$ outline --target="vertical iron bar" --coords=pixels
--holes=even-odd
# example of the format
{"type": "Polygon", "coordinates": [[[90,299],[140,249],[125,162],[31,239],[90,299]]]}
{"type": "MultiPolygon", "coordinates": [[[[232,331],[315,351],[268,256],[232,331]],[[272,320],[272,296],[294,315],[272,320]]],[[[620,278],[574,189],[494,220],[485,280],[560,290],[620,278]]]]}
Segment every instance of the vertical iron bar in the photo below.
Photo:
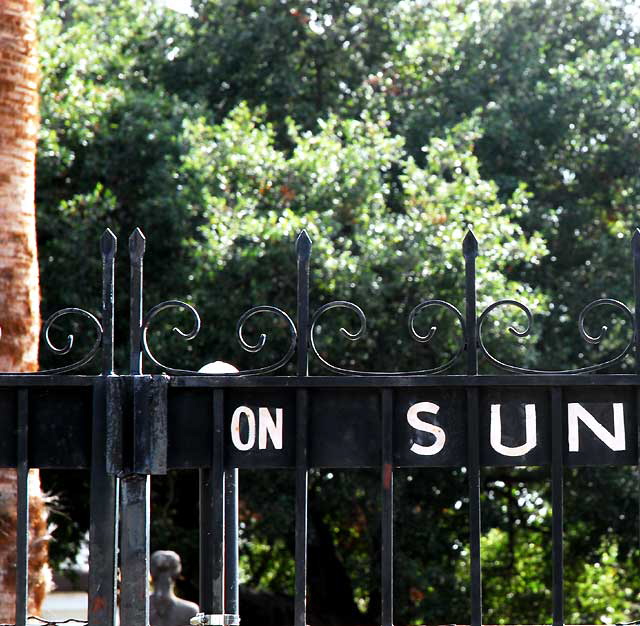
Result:
{"type": "MultiPolygon", "coordinates": [[[[296,461],[295,480],[296,500],[295,535],[295,581],[294,626],[306,626],[307,584],[308,499],[308,389],[298,389],[296,399],[296,461]]],[[[311,247],[312,242],[306,230],[302,230],[296,241],[297,265],[297,373],[299,377],[306,377],[308,373],[309,294],[309,274],[311,247]]]]}
{"type": "MultiPolygon", "coordinates": [[[[120,613],[122,626],[148,626],[149,622],[150,497],[150,476],[143,474],[130,474],[123,477],[121,484],[121,578],[120,613]]],[[[140,343],[143,299],[142,291],[143,281],[143,258],[145,250],[145,237],[137,227],[129,237],[130,269],[130,375],[137,376],[142,374],[141,341],[140,343]]]]}
{"type": "Polygon", "coordinates": [[[307,456],[308,410],[308,389],[298,389],[296,400],[296,476],[295,487],[296,491],[295,504],[295,585],[294,626],[306,626],[307,594],[307,546],[308,524],[308,460],[307,456]]]}
{"type": "MultiPolygon", "coordinates": [[[[634,268],[633,269],[633,284],[635,305],[634,312],[634,331],[635,353],[635,370],[636,374],[640,374],[640,229],[636,228],[632,238],[631,244],[634,268]]],[[[638,522],[638,537],[640,546],[640,389],[636,394],[636,413],[638,421],[637,427],[638,447],[638,465],[637,469],[638,479],[638,503],[639,507],[638,522]]]]}
{"type": "Polygon", "coordinates": [[[560,388],[552,388],[551,395],[552,443],[552,556],[553,563],[552,578],[553,626],[562,626],[564,622],[564,606],[563,585],[564,581],[563,560],[563,428],[562,393],[560,388]]]}
{"type": "Polygon", "coordinates": [[[468,462],[467,466],[469,491],[470,560],[471,590],[471,626],[482,626],[482,580],[480,543],[481,531],[480,477],[479,442],[479,408],[478,387],[467,388],[468,442],[468,462]]]}
{"type": "Polygon", "coordinates": [[[114,366],[114,305],[115,301],[114,290],[115,264],[115,256],[117,249],[117,239],[112,231],[107,228],[101,238],[102,268],[102,325],[103,329],[102,342],[102,373],[106,376],[113,374],[114,366]]]}
{"type": "Polygon", "coordinates": [[[634,332],[635,354],[635,372],[640,375],[640,229],[636,228],[632,240],[632,251],[634,267],[633,275],[635,308],[634,311],[634,332]]]}
{"type": "Polygon", "coordinates": [[[302,230],[299,235],[296,241],[297,265],[297,372],[298,376],[308,376],[308,345],[309,303],[309,275],[310,259],[312,242],[306,230],[302,230]]]}
{"type": "Polygon", "coordinates": [[[122,481],[121,554],[120,622],[122,626],[149,626],[149,573],[150,501],[150,476],[134,474],[125,477],[122,481]]]}
{"type": "Polygon", "coordinates": [[[15,614],[16,626],[25,626],[27,622],[28,600],[28,565],[29,543],[29,492],[28,437],[28,389],[18,389],[18,409],[17,460],[17,548],[16,571],[16,603],[15,614]]]}
{"type": "MultiPolygon", "coordinates": [[[[467,391],[467,449],[468,459],[467,463],[469,496],[470,558],[471,593],[471,626],[482,626],[482,582],[480,542],[481,534],[480,473],[479,444],[479,407],[478,388],[470,387],[467,391]]],[[[478,241],[470,228],[463,241],[463,255],[465,260],[466,348],[467,356],[466,373],[472,375],[478,375],[476,292],[476,258],[478,254],[478,241]]]]}
{"type": "Polygon", "coordinates": [[[382,392],[382,518],[381,571],[381,620],[382,626],[392,626],[393,622],[393,423],[393,391],[385,388],[382,392]]]}
{"type": "Polygon", "coordinates": [[[477,335],[476,306],[476,258],[478,255],[478,242],[472,230],[469,229],[463,241],[463,254],[465,261],[465,283],[466,317],[465,332],[466,330],[466,344],[467,362],[466,373],[471,375],[478,374],[477,335]]]}
{"type": "Polygon", "coordinates": [[[88,613],[89,626],[113,626],[115,622],[116,608],[118,513],[119,482],[115,476],[107,474],[106,443],[107,420],[111,417],[107,414],[106,386],[109,382],[105,376],[94,385],[93,396],[92,451],[91,463],[90,518],[88,613]]]}
{"type": "Polygon", "coordinates": [[[115,255],[117,248],[117,240],[111,229],[106,229],[101,239],[101,250],[103,263],[102,282],[102,324],[103,328],[102,359],[102,379],[95,384],[93,390],[92,451],[91,460],[90,518],[88,613],[89,626],[114,626],[116,618],[117,575],[117,556],[119,479],[107,473],[107,421],[116,417],[108,413],[106,386],[109,376],[113,375],[114,359],[113,351],[114,341],[114,285],[115,255]]]}
{"type": "Polygon", "coordinates": [[[130,292],[130,375],[140,375],[142,371],[141,334],[143,304],[143,260],[146,244],[145,237],[140,229],[136,228],[132,233],[129,239],[129,246],[131,269],[130,292]]]}
{"type": "Polygon", "coordinates": [[[238,549],[238,469],[234,468],[225,471],[225,613],[233,615],[239,615],[239,586],[238,563],[239,556],[238,549]]]}
{"type": "Polygon", "coordinates": [[[637,462],[638,484],[638,523],[638,534],[639,546],[640,544],[640,388],[637,388],[636,392],[635,401],[636,402],[635,411],[637,423],[637,462]]]}
{"type": "Polygon", "coordinates": [[[223,453],[224,403],[224,391],[216,388],[213,392],[213,427],[211,468],[200,470],[200,610],[209,615],[220,615],[224,613],[224,603],[225,583],[224,579],[225,541],[224,531],[225,525],[225,478],[223,453]]]}
{"type": "Polygon", "coordinates": [[[210,505],[212,488],[211,485],[211,472],[210,468],[203,468],[199,470],[199,602],[200,610],[206,613],[207,611],[205,607],[210,607],[213,603],[211,590],[213,586],[212,583],[211,564],[209,557],[213,549],[212,543],[213,539],[210,529],[212,528],[210,505]]]}

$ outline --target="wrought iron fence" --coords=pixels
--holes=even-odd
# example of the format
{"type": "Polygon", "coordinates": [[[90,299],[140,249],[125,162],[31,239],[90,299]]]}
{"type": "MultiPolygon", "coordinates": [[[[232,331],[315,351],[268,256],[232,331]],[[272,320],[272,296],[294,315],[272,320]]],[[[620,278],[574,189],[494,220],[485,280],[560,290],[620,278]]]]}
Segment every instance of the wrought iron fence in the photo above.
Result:
{"type": "Polygon", "coordinates": [[[50,337],[52,326],[73,315],[88,321],[96,335],[90,349],[72,363],[31,374],[0,374],[1,438],[0,463],[18,471],[17,625],[27,624],[28,468],[83,468],[91,470],[90,524],[89,626],[113,626],[116,620],[117,565],[121,571],[119,613],[122,626],[149,624],[149,478],[176,468],[198,468],[200,474],[200,623],[237,625],[241,608],[238,602],[238,468],[290,467],[295,469],[295,626],[306,625],[308,471],[314,467],[378,467],[382,497],[381,624],[393,623],[393,476],[396,467],[466,466],[467,470],[470,532],[471,625],[482,625],[480,470],[485,465],[550,465],[552,489],[553,625],[563,624],[563,467],[578,464],[637,464],[640,388],[640,230],[632,238],[636,308],[606,297],[587,304],[578,317],[579,333],[588,344],[601,344],[608,330],[604,325],[596,336],[586,329],[586,320],[594,310],[610,306],[629,324],[629,338],[623,349],[599,362],[564,371],[542,371],[499,360],[486,345],[485,328],[494,311],[510,306],[527,317],[526,328],[508,327],[509,333],[521,338],[530,334],[534,316],[524,304],[513,299],[497,300],[478,313],[476,298],[477,240],[470,230],[462,243],[465,272],[464,309],[437,298],[416,303],[408,318],[409,336],[419,344],[429,343],[439,330],[434,325],[423,335],[416,328],[417,315],[438,310],[452,316],[460,330],[455,354],[431,368],[408,371],[359,371],[332,363],[316,345],[315,332],[321,319],[337,309],[353,313],[359,328],[339,330],[346,341],[358,341],[366,332],[367,316],[357,304],[344,300],[329,302],[311,313],[309,279],[311,241],[304,230],[297,239],[297,307],[293,313],[271,305],[254,306],[240,317],[235,331],[242,349],[256,354],[266,346],[265,333],[254,343],[246,338],[246,322],[269,314],[287,329],[288,344],[274,364],[215,375],[163,364],[150,347],[149,330],[158,316],[173,308],[188,313],[194,322],[190,330],[173,329],[187,341],[198,335],[201,320],[194,306],[179,300],[166,300],[146,310],[143,301],[144,235],[137,228],[130,237],[130,361],[128,374],[114,373],[114,287],[116,238],[109,229],[102,236],[102,303],[99,316],[73,306],[54,313],[43,325],[44,344],[58,356],[70,355],[75,341],[71,333],[60,347],[50,337]],[[598,374],[634,355],[634,374],[598,374]],[[72,374],[98,358],[102,366],[100,375],[72,374]],[[479,375],[479,360],[509,374],[479,375]],[[312,359],[330,375],[309,377],[309,363],[312,359]],[[353,450],[354,437],[374,439],[364,450],[353,450]],[[144,359],[164,373],[144,375],[144,359]],[[272,376],[294,362],[297,374],[272,376]],[[464,362],[464,375],[441,375],[464,362]],[[368,430],[354,434],[366,410],[368,430]],[[513,412],[508,425],[500,411],[513,412]]]}

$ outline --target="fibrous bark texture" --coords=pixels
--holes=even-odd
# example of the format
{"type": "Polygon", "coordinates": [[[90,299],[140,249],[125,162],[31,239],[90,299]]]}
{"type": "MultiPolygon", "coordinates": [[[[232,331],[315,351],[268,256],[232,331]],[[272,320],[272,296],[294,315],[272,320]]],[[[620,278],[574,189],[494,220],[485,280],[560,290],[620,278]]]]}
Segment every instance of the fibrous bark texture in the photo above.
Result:
{"type": "MultiPolygon", "coordinates": [[[[14,623],[15,609],[16,557],[17,487],[15,470],[0,470],[0,621],[4,623],[14,623]]],[[[31,614],[39,614],[44,599],[51,583],[51,574],[48,565],[48,544],[49,540],[46,503],[40,488],[39,472],[32,470],[29,474],[29,489],[30,497],[29,506],[30,528],[29,563],[29,610],[31,614]]]]}
{"type": "MultiPolygon", "coordinates": [[[[36,4],[34,0],[0,0],[0,330],[0,371],[25,372],[35,371],[38,366],[38,342],[40,326],[34,195],[36,146],[38,125],[38,65],[36,31],[36,4]]],[[[0,622],[12,622],[14,618],[15,592],[16,478],[14,470],[0,470],[0,622]]],[[[49,577],[47,563],[47,527],[46,508],[41,492],[38,472],[31,471],[29,480],[30,502],[30,611],[39,612],[49,577]]]]}

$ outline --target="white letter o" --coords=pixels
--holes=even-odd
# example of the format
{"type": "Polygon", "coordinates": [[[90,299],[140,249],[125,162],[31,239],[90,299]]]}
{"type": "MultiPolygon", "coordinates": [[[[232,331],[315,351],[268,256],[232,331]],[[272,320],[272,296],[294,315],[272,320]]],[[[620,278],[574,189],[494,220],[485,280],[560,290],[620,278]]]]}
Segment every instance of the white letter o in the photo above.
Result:
{"type": "Polygon", "coordinates": [[[240,406],[234,411],[231,422],[231,436],[234,446],[241,451],[247,451],[253,448],[255,444],[256,432],[256,427],[255,416],[252,410],[245,406],[240,406]],[[242,442],[240,435],[240,420],[241,416],[245,416],[247,418],[248,426],[248,437],[246,442],[242,442]]]}

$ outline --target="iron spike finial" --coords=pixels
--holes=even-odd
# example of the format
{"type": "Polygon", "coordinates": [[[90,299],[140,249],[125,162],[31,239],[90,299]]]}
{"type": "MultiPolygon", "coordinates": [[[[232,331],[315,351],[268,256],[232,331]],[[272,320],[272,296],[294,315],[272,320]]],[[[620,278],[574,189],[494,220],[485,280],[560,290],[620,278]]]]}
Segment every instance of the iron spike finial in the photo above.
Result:
{"type": "Polygon", "coordinates": [[[636,228],[634,233],[632,237],[632,249],[634,257],[640,258],[640,229],[636,228]]]}
{"type": "Polygon", "coordinates": [[[145,250],[146,243],[146,239],[140,228],[136,228],[131,234],[129,240],[129,247],[130,257],[133,259],[139,259],[143,257],[145,250]]]}
{"type": "Polygon", "coordinates": [[[296,240],[296,249],[299,256],[304,258],[308,258],[310,254],[312,243],[312,241],[307,232],[306,229],[302,229],[299,234],[296,240]]]}
{"type": "Polygon", "coordinates": [[[104,259],[109,260],[113,259],[116,253],[117,249],[117,238],[111,229],[107,228],[104,232],[101,237],[100,246],[102,255],[104,259]]]}
{"type": "Polygon", "coordinates": [[[478,241],[470,226],[463,240],[463,254],[466,259],[470,258],[474,258],[478,256],[478,241]]]}

